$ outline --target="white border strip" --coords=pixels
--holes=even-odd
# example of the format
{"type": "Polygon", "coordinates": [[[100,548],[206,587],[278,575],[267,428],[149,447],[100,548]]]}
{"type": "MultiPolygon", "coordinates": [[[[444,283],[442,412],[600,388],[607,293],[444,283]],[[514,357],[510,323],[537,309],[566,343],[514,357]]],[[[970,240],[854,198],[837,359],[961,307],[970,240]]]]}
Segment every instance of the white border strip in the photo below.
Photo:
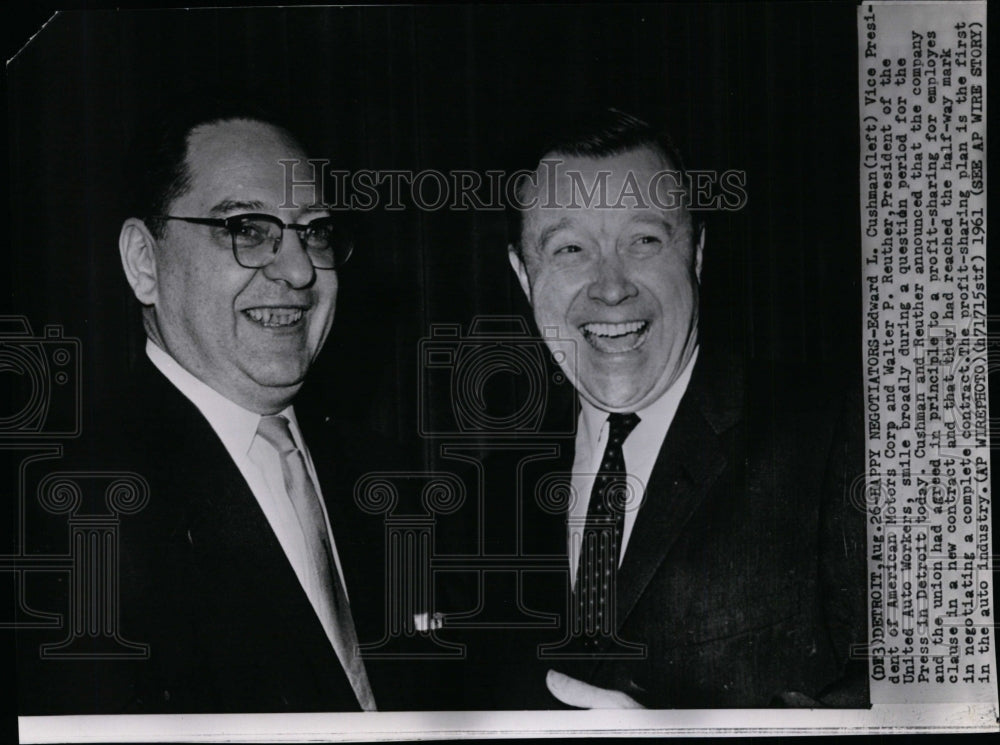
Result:
{"type": "Polygon", "coordinates": [[[327,714],[137,715],[41,717],[19,717],[20,743],[89,742],[159,742],[296,741],[321,742],[530,737],[590,737],[594,736],[639,737],[659,736],[676,737],[707,735],[729,737],[752,735],[947,733],[1000,731],[998,706],[991,704],[928,704],[920,705],[878,705],[869,710],[816,709],[678,710],[376,713],[327,714]]]}

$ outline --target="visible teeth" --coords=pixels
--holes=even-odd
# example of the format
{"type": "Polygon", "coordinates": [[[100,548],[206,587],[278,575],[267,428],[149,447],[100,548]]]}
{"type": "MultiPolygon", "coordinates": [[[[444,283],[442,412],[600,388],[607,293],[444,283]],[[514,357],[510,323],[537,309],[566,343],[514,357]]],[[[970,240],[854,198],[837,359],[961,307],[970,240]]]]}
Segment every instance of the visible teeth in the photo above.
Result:
{"type": "Polygon", "coordinates": [[[303,314],[302,309],[292,308],[263,307],[261,308],[250,308],[245,311],[246,315],[256,322],[266,327],[278,327],[291,325],[300,320],[303,314]]]}
{"type": "Polygon", "coordinates": [[[646,325],[646,321],[629,321],[620,323],[591,323],[585,324],[580,328],[584,333],[602,337],[617,337],[638,332],[642,330],[646,325]]]}
{"type": "Polygon", "coordinates": [[[590,323],[582,325],[580,329],[589,345],[599,352],[605,354],[619,354],[631,352],[642,346],[647,338],[649,325],[648,321],[628,321],[619,323],[590,323]]]}

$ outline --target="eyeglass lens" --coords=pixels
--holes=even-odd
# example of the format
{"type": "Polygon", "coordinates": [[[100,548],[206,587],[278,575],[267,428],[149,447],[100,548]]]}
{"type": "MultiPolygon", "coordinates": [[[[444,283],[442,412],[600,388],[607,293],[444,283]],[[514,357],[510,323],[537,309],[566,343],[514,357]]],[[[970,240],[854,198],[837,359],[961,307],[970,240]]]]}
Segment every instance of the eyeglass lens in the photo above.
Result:
{"type": "MultiPolygon", "coordinates": [[[[235,216],[227,220],[227,227],[232,237],[233,247],[241,264],[258,267],[265,265],[274,260],[283,237],[283,223],[260,216],[235,216]]],[[[315,219],[306,225],[287,225],[296,231],[313,265],[318,268],[333,268],[345,262],[351,253],[351,244],[335,225],[331,217],[315,219]]]]}

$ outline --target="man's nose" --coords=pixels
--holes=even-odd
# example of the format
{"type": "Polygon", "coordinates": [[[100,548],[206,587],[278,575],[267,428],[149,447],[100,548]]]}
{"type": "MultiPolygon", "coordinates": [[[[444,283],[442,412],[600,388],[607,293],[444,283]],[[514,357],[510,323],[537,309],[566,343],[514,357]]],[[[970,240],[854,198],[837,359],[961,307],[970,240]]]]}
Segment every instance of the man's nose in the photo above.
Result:
{"type": "Polygon", "coordinates": [[[621,258],[615,255],[602,258],[596,269],[597,274],[588,290],[589,297],[608,305],[617,305],[638,294],[638,288],[629,278],[625,270],[625,266],[621,258]]]}
{"type": "Polygon", "coordinates": [[[273,261],[263,268],[264,275],[273,281],[282,280],[292,287],[299,288],[308,286],[312,283],[315,276],[315,269],[298,234],[294,229],[286,228],[283,232],[281,242],[273,261]]]}

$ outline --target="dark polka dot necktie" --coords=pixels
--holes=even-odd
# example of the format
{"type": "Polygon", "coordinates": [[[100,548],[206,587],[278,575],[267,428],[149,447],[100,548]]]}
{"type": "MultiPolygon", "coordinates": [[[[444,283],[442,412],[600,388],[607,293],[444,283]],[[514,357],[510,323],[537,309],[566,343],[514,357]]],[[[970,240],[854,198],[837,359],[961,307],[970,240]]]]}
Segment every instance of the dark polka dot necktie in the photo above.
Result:
{"type": "Polygon", "coordinates": [[[609,434],[603,458],[591,492],[586,523],[583,529],[575,592],[582,634],[594,645],[600,637],[613,633],[614,625],[613,617],[615,582],[623,533],[625,508],[628,502],[627,495],[626,469],[623,452],[623,443],[641,419],[635,413],[613,413],[608,416],[609,434]]]}

